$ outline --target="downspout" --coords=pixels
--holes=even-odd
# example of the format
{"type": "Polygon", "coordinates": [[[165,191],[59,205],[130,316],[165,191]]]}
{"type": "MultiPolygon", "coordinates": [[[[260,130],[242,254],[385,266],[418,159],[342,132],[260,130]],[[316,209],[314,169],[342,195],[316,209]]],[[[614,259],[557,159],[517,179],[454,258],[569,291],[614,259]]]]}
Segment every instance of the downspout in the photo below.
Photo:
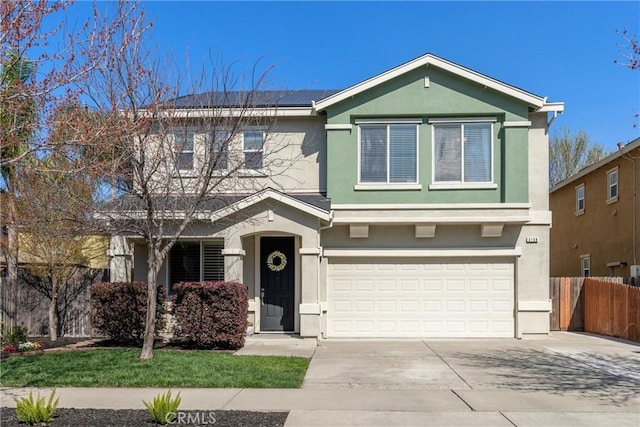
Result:
{"type": "Polygon", "coordinates": [[[637,188],[638,184],[637,165],[637,158],[632,156],[626,157],[625,154],[627,153],[623,153],[624,145],[620,142],[618,145],[621,155],[621,157],[632,162],[633,164],[633,180],[634,184],[633,195],[632,236],[632,249],[633,265],[638,265],[637,260],[637,224],[638,218],[637,214],[638,206],[638,194],[637,188]]]}
{"type": "MultiPolygon", "coordinates": [[[[318,261],[317,288],[317,300],[320,313],[319,322],[320,322],[323,316],[323,311],[321,305],[320,278],[321,264],[324,250],[320,242],[322,231],[331,228],[333,225],[333,217],[334,211],[331,209],[330,214],[329,225],[322,227],[324,226],[319,227],[319,232],[317,235],[317,244],[319,251],[318,261]]],[[[320,327],[320,336],[323,332],[320,327]]]]}
{"type": "Polygon", "coordinates": [[[633,261],[634,265],[638,265],[637,262],[637,224],[638,220],[637,215],[638,204],[637,195],[638,177],[637,172],[637,159],[633,157],[633,172],[634,182],[633,205],[633,224],[632,228],[633,238],[632,246],[633,250],[633,261]]]}

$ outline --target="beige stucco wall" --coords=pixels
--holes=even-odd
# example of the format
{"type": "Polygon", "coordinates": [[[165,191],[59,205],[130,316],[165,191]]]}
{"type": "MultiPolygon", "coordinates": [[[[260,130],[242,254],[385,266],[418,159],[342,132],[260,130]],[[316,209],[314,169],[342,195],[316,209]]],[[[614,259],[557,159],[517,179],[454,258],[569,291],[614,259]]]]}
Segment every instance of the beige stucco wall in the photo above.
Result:
{"type": "MultiPolygon", "coordinates": [[[[252,193],[268,187],[287,192],[326,192],[326,133],[324,129],[325,119],[319,115],[307,117],[279,117],[258,128],[266,133],[263,151],[263,169],[248,170],[244,168],[244,157],[241,131],[231,141],[228,153],[229,168],[216,173],[211,183],[217,193],[252,193]],[[229,170],[233,171],[229,178],[229,170]]],[[[207,165],[200,160],[205,158],[206,148],[204,130],[195,126],[188,129],[194,132],[194,164],[192,170],[177,172],[173,169],[171,136],[167,137],[165,145],[150,138],[144,149],[150,165],[157,161],[160,166],[152,171],[156,187],[165,192],[165,186],[160,183],[168,177],[172,177],[173,190],[180,194],[198,191],[198,181],[195,177],[201,176],[207,165]]]]}

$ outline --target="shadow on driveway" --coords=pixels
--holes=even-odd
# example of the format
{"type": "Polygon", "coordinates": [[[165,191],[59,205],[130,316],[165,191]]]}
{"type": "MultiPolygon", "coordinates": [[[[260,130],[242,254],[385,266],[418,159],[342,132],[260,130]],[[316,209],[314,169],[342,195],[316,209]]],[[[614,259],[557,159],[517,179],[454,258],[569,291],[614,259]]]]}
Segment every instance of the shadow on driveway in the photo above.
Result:
{"type": "Polygon", "coordinates": [[[619,405],[635,402],[640,403],[640,362],[636,356],[628,357],[617,355],[602,355],[583,352],[573,352],[545,349],[522,349],[506,348],[499,351],[492,350],[488,354],[477,350],[472,353],[456,352],[443,357],[450,360],[450,364],[474,388],[490,387],[499,389],[503,388],[519,391],[537,391],[560,395],[570,394],[605,401],[610,404],[619,405]]]}

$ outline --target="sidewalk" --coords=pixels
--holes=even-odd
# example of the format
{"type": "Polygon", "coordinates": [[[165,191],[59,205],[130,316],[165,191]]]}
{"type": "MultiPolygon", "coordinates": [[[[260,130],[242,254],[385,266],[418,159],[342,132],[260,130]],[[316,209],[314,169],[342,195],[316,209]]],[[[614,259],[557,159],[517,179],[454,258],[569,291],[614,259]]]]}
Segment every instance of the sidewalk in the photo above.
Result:
{"type": "MultiPolygon", "coordinates": [[[[562,396],[536,392],[526,393],[506,390],[394,390],[337,389],[333,390],[301,389],[173,389],[181,393],[182,401],[181,409],[194,410],[291,411],[285,426],[512,426],[638,426],[640,422],[640,402],[629,402],[625,405],[595,405],[592,401],[573,396],[562,396]]],[[[144,409],[142,402],[166,391],[165,389],[103,388],[57,388],[61,408],[144,409]]],[[[16,407],[12,397],[25,396],[31,391],[47,396],[51,389],[1,388],[0,403],[3,407],[16,407]]]]}

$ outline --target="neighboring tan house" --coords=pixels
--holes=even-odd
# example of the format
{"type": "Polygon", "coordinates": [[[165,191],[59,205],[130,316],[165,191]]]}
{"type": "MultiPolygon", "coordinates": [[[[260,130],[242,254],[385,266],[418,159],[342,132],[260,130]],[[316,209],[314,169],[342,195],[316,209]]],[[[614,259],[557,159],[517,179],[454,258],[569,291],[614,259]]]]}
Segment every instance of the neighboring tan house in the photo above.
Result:
{"type": "MultiPolygon", "coordinates": [[[[564,106],[433,55],[427,54],[341,91],[291,91],[279,101],[277,123],[265,141],[257,130],[248,130],[242,139],[253,148],[256,137],[266,148],[272,138],[287,141],[296,160],[289,176],[274,177],[275,186],[265,176],[261,190],[250,194],[228,193],[231,203],[207,207],[208,217],[194,224],[171,251],[160,275],[160,283],[171,285],[182,280],[237,280],[249,286],[249,316],[258,332],[292,332],[311,337],[518,337],[549,332],[549,230],[551,219],[548,203],[548,127],[564,106]]],[[[111,248],[134,246],[134,280],[146,280],[146,249],[140,240],[130,239],[111,248]]],[[[112,265],[112,281],[127,277],[125,264],[112,265]]],[[[189,96],[180,101],[189,108],[189,96]]]]}
{"type": "Polygon", "coordinates": [[[640,138],[621,146],[619,150],[600,161],[585,168],[575,175],[555,185],[550,191],[550,205],[553,215],[553,226],[551,230],[551,275],[555,277],[566,276],[603,276],[636,277],[640,276],[638,249],[640,245],[638,188],[640,177],[638,167],[640,156],[640,138]]]}

